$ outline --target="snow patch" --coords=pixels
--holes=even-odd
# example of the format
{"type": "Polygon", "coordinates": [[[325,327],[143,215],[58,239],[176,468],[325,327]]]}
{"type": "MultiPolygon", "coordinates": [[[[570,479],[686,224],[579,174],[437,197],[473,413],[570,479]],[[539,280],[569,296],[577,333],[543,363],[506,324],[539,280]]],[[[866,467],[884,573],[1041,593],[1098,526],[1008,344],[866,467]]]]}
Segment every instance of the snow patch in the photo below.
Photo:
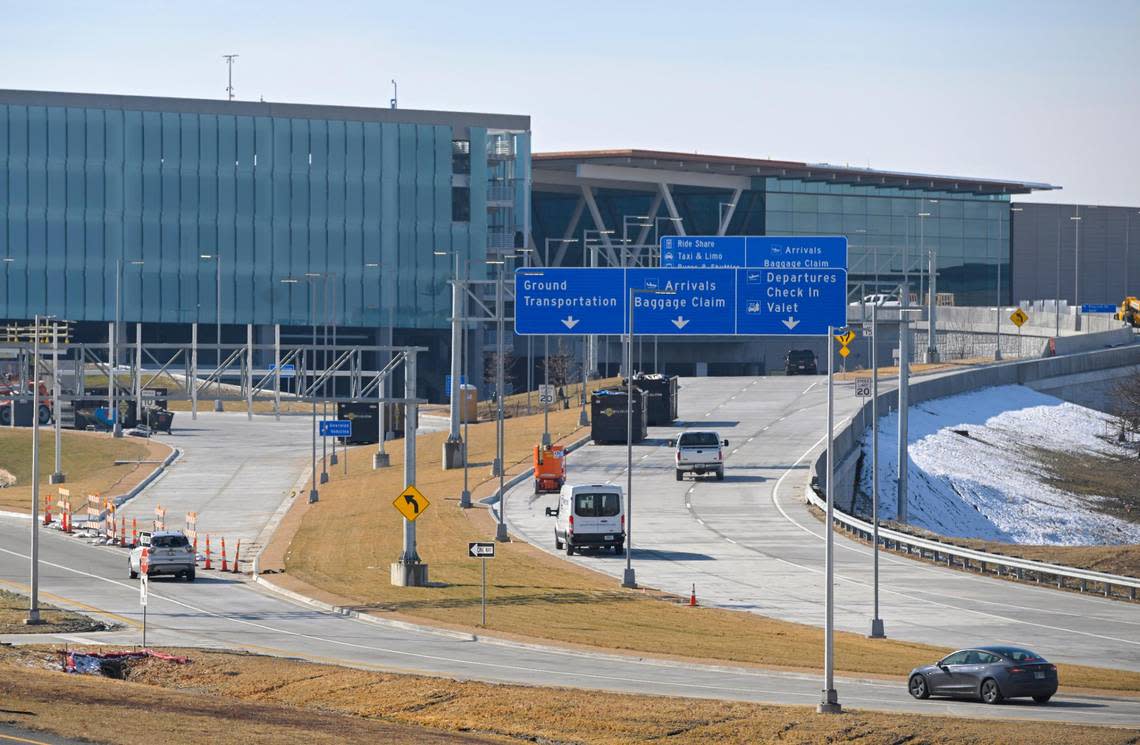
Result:
{"type": "MultiPolygon", "coordinates": [[[[911,524],[948,536],[1030,544],[1074,545],[1140,543],[1140,526],[1096,512],[1090,505],[1090,499],[1053,488],[1041,481],[1041,467],[1028,453],[1028,448],[1116,455],[1124,452],[1104,438],[1108,415],[1020,386],[1000,386],[911,406],[909,412],[909,516],[911,524]],[[953,430],[966,430],[967,437],[953,430]]],[[[882,520],[896,518],[898,417],[896,411],[879,419],[879,513],[882,520]]],[[[870,514],[871,474],[870,427],[864,436],[858,507],[861,514],[870,514]]]]}

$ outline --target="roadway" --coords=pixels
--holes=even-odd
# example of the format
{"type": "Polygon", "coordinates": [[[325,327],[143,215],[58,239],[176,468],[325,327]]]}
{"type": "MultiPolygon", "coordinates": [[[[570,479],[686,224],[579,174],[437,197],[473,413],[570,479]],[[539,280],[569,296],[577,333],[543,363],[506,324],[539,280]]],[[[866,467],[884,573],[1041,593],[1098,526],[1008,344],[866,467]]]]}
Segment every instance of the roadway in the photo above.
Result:
{"type": "MultiPolygon", "coordinates": [[[[523,644],[370,623],[293,603],[230,575],[202,572],[194,584],[160,578],[151,581],[148,610],[148,645],[228,648],[373,669],[526,685],[567,686],[622,692],[813,706],[819,699],[820,675],[767,671],[755,668],[706,665],[523,644]]],[[[126,578],[124,551],[111,547],[89,545],[55,532],[45,532],[41,542],[41,598],[120,623],[122,630],[82,635],[5,635],[0,640],[15,643],[140,643],[141,612],[137,582],[126,578]]],[[[996,708],[968,701],[916,701],[907,694],[904,681],[864,680],[840,676],[836,682],[842,704],[863,709],[1003,719],[1022,718],[1140,727],[1140,699],[1060,694],[1044,708],[1017,702],[996,708]]],[[[0,515],[0,587],[27,590],[27,520],[0,515]]]]}
{"type": "MultiPolygon", "coordinates": [[[[827,384],[824,377],[765,377],[761,378],[697,378],[681,380],[679,420],[673,428],[651,428],[647,442],[634,447],[633,564],[640,584],[687,596],[695,583],[699,602],[819,626],[823,626],[823,524],[808,512],[803,499],[808,467],[823,446],[827,384]],[[729,440],[725,482],[706,479],[675,481],[672,450],[665,440],[685,428],[712,428],[729,440]]],[[[1136,605],[982,577],[882,553],[880,557],[880,611],[889,637],[950,647],[1003,643],[1027,645],[1052,660],[1140,671],[1140,611],[1136,605]]],[[[862,634],[869,634],[872,615],[872,549],[836,534],[836,628],[862,634]]],[[[553,553],[553,519],[545,516],[544,507],[556,505],[556,495],[535,495],[529,480],[507,492],[506,511],[511,532],[553,553]]],[[[589,445],[568,456],[568,478],[572,483],[609,482],[626,485],[626,447],[589,445]]],[[[568,559],[621,580],[625,558],[598,552],[568,559]]],[[[852,383],[836,386],[836,425],[858,409],[852,383]]],[[[894,442],[881,441],[880,447],[896,447],[894,442]]]]}

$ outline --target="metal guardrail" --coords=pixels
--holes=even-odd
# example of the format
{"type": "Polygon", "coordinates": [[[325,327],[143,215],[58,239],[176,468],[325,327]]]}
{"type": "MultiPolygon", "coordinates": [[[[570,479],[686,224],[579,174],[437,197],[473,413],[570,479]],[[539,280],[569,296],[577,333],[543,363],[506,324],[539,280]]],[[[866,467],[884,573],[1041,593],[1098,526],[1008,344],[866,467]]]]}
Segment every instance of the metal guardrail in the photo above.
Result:
{"type": "MultiPolygon", "coordinates": [[[[976,563],[981,571],[988,564],[997,568],[997,574],[1013,576],[1020,580],[1035,579],[1039,582],[1045,577],[1053,577],[1058,588],[1066,588],[1066,579],[1076,582],[1075,590],[1086,591],[1089,583],[1101,584],[1105,597],[1114,597],[1113,586],[1125,590],[1128,600],[1136,600],[1140,579],[1086,570],[1031,560],[1005,556],[922,538],[891,529],[879,527],[879,541],[886,549],[904,549],[909,554],[916,552],[923,558],[929,557],[936,562],[944,561],[949,566],[954,566],[956,558],[964,569],[971,569],[971,562],[976,563]]],[[[859,535],[868,541],[873,540],[873,524],[842,512],[836,509],[833,513],[835,521],[849,532],[859,535]]],[[[826,501],[818,495],[813,484],[807,490],[808,503],[826,511],[826,501]]]]}

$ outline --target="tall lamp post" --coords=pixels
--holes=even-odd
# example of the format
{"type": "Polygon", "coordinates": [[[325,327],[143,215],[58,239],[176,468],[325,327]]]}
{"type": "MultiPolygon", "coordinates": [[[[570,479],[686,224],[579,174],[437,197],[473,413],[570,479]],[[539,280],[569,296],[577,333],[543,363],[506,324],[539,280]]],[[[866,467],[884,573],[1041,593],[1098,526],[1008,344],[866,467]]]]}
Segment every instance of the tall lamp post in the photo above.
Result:
{"type": "MultiPolygon", "coordinates": [[[[38,600],[39,564],[39,485],[40,479],[39,466],[39,404],[40,400],[39,387],[40,320],[54,317],[35,315],[34,320],[33,363],[32,390],[33,394],[32,437],[32,498],[30,588],[29,611],[25,623],[29,625],[38,625],[43,622],[40,616],[38,600]]],[[[14,420],[15,400],[12,402],[14,420]]]]}
{"type": "Polygon", "coordinates": [[[1080,305],[1079,299],[1080,287],[1079,237],[1079,229],[1081,218],[1079,212],[1079,205],[1075,205],[1075,214],[1069,218],[1074,224],[1075,255],[1074,260],[1074,299],[1073,306],[1079,309],[1080,305]]]}
{"type": "MultiPolygon", "coordinates": [[[[315,392],[311,392],[311,418],[312,422],[311,433],[311,486],[307,500],[311,504],[319,501],[318,481],[316,469],[317,455],[317,412],[315,392]]],[[[310,310],[310,320],[312,324],[311,339],[312,339],[310,359],[302,361],[302,368],[311,376],[315,363],[316,353],[315,349],[316,339],[316,314],[315,295],[310,275],[306,275],[310,310]]],[[[293,285],[298,284],[302,280],[292,277],[287,277],[280,280],[282,284],[293,285]]]]}
{"type": "Polygon", "coordinates": [[[454,262],[451,284],[451,317],[450,384],[449,394],[450,402],[449,410],[450,418],[449,434],[442,446],[442,467],[447,470],[466,465],[466,446],[460,430],[461,407],[462,316],[463,316],[465,284],[460,275],[460,255],[458,251],[445,251],[435,250],[432,255],[439,257],[453,256],[454,262]]]}
{"type": "Polygon", "coordinates": [[[627,379],[627,460],[626,515],[626,534],[625,538],[626,558],[626,566],[623,576],[622,586],[628,588],[637,588],[635,572],[632,566],[632,463],[633,393],[632,356],[634,332],[634,309],[636,296],[641,294],[664,295],[674,295],[676,291],[651,288],[630,288],[628,300],[629,304],[626,355],[627,379]]]}
{"type": "Polygon", "coordinates": [[[504,254],[503,258],[486,260],[486,264],[499,267],[496,288],[496,313],[497,317],[496,342],[496,362],[497,434],[497,444],[495,464],[499,482],[499,517],[496,529],[496,541],[503,542],[509,540],[505,519],[505,455],[504,402],[505,309],[504,296],[504,276],[506,260],[517,257],[512,254],[504,254]]]}

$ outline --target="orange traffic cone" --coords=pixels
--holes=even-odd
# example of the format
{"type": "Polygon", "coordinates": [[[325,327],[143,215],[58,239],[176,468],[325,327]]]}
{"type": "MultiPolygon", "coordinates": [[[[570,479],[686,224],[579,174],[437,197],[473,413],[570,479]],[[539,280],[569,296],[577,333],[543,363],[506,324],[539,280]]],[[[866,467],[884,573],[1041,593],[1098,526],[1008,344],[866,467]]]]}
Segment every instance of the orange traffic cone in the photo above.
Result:
{"type": "Polygon", "coordinates": [[[51,505],[50,496],[45,495],[44,500],[44,509],[43,526],[50,526],[52,522],[51,505]]]}
{"type": "Polygon", "coordinates": [[[233,559],[232,569],[233,573],[239,573],[238,565],[241,545],[241,541],[239,537],[235,551],[234,560],[233,559]]]}
{"type": "Polygon", "coordinates": [[[120,520],[119,543],[120,547],[124,547],[128,546],[127,537],[125,526],[125,516],[122,516],[120,520]]]}
{"type": "Polygon", "coordinates": [[[131,545],[132,548],[138,545],[137,518],[132,517],[131,545]]]}
{"type": "Polygon", "coordinates": [[[70,514],[70,506],[69,502],[65,501],[63,509],[61,513],[61,523],[63,532],[68,533],[72,533],[70,514]]]}
{"type": "Polygon", "coordinates": [[[205,559],[203,569],[208,570],[212,570],[211,555],[210,537],[209,535],[206,536],[205,551],[205,559]]]}
{"type": "Polygon", "coordinates": [[[198,540],[197,533],[195,530],[192,547],[195,563],[197,566],[198,558],[198,540]]]}
{"type": "Polygon", "coordinates": [[[689,607],[697,607],[697,601],[695,593],[695,583],[692,585],[692,589],[689,601],[689,607]]]}
{"type": "Polygon", "coordinates": [[[226,547],[224,536],[221,540],[221,560],[222,562],[220,571],[225,572],[229,571],[227,562],[226,547]]]}

